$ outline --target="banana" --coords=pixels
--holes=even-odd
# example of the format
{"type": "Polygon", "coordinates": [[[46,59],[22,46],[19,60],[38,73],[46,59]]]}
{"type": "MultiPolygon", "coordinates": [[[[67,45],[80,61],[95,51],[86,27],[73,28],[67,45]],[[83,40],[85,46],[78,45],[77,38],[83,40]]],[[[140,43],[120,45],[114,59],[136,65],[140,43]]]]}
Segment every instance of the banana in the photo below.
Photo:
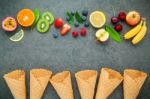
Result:
{"type": "Polygon", "coordinates": [[[143,25],[139,33],[133,38],[132,43],[133,45],[134,43],[134,45],[138,43],[143,39],[146,34],[147,30],[146,21],[144,21],[143,25]]]}
{"type": "Polygon", "coordinates": [[[125,32],[124,39],[129,39],[133,37],[137,34],[138,34],[141,29],[143,22],[143,20],[141,20],[140,24],[139,24],[128,32],[126,34],[125,32]]]}

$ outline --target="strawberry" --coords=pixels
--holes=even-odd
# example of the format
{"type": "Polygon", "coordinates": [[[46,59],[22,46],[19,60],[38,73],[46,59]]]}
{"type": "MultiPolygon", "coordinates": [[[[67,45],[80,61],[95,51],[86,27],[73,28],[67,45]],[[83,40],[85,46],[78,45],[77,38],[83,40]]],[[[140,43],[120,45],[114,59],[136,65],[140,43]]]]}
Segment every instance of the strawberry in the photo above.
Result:
{"type": "Polygon", "coordinates": [[[55,21],[54,26],[57,28],[59,28],[63,26],[63,20],[61,18],[57,18],[55,21]]]}
{"type": "Polygon", "coordinates": [[[60,33],[63,37],[64,36],[70,31],[71,27],[70,25],[66,24],[65,24],[60,31],[60,33]]]}

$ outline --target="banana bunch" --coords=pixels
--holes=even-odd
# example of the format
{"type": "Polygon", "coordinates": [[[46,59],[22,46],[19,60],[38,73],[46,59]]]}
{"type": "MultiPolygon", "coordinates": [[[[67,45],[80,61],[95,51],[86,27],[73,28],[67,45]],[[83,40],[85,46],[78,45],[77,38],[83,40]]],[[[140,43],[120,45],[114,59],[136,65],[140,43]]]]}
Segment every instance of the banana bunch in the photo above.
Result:
{"type": "Polygon", "coordinates": [[[135,27],[126,33],[125,32],[124,39],[129,39],[134,38],[132,40],[132,44],[134,44],[134,45],[139,43],[144,37],[145,36],[147,31],[146,20],[143,18],[139,24],[135,27]]]}

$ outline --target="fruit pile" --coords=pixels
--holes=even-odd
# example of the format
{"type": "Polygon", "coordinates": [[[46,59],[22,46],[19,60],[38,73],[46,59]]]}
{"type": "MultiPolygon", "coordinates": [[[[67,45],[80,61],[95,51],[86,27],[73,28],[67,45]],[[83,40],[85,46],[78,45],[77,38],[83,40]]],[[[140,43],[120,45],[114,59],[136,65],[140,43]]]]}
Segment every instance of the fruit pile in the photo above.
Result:
{"type": "MultiPolygon", "coordinates": [[[[91,24],[94,28],[98,29],[95,34],[95,37],[97,41],[104,42],[108,40],[110,36],[113,40],[117,42],[121,42],[121,36],[119,32],[121,32],[123,28],[123,26],[121,23],[121,22],[125,22],[130,26],[133,28],[128,32],[124,34],[124,39],[129,39],[133,38],[132,40],[132,44],[137,44],[143,39],[147,32],[146,19],[141,17],[140,13],[136,11],[130,11],[129,13],[121,12],[116,16],[114,13],[114,15],[111,19],[111,23],[112,23],[114,27],[113,27],[109,25],[105,25],[106,21],[106,16],[104,12],[100,11],[95,11],[90,14],[89,19],[90,23],[89,25],[88,18],[88,13],[90,13],[86,10],[83,10],[81,14],[77,11],[67,11],[66,14],[66,19],[67,23],[64,22],[62,18],[55,18],[53,14],[50,12],[48,11],[44,12],[40,17],[40,13],[38,8],[35,8],[34,11],[31,10],[27,8],[19,11],[17,15],[17,21],[16,20],[16,19],[10,16],[5,18],[2,22],[2,27],[5,31],[10,32],[15,31],[17,28],[17,22],[23,27],[28,28],[30,27],[32,29],[36,26],[38,32],[43,33],[49,32],[48,31],[53,24],[55,24],[54,25],[56,29],[60,29],[60,35],[63,36],[67,35],[67,34],[70,30],[73,38],[74,37],[75,38],[79,37],[79,35],[83,37],[87,35],[87,32],[86,27],[87,29],[90,25],[91,24]],[[71,30],[72,25],[73,26],[74,26],[76,30],[71,30]],[[78,27],[81,25],[82,25],[82,29],[81,27],[78,31],[78,27]]],[[[19,41],[23,38],[24,34],[24,32],[21,28],[21,30],[11,37],[10,38],[11,41],[19,41]]],[[[58,33],[54,33],[52,34],[53,38],[57,38],[58,37],[58,33]]]]}
{"type": "Polygon", "coordinates": [[[91,25],[95,28],[96,28],[100,29],[95,33],[96,40],[102,42],[103,42],[107,41],[110,36],[114,41],[119,42],[121,42],[122,41],[120,35],[119,31],[120,32],[122,31],[123,27],[119,22],[122,21],[122,22],[126,22],[128,25],[133,27],[134,28],[129,31],[130,32],[125,33],[124,37],[125,39],[129,39],[133,38],[132,40],[132,44],[134,44],[134,45],[139,43],[144,37],[145,36],[147,31],[146,20],[145,18],[141,18],[141,15],[136,11],[130,11],[126,16],[126,13],[124,12],[120,12],[117,17],[115,16],[114,15],[111,19],[111,22],[114,26],[114,28],[110,26],[106,25],[105,24],[105,27],[104,25],[106,21],[105,14],[103,12],[99,11],[95,11],[90,14],[90,21],[91,25]],[[106,28],[100,28],[103,27],[103,26],[106,28]]]}
{"type": "Polygon", "coordinates": [[[77,11],[75,13],[74,11],[66,12],[66,20],[68,23],[76,28],[77,28],[81,25],[84,24],[84,27],[80,28],[80,30],[73,30],[72,33],[72,37],[77,38],[79,35],[79,33],[81,37],[82,36],[83,37],[87,35],[87,30],[85,29],[89,27],[88,16],[88,11],[87,10],[83,10],[81,14],[77,11]]]}

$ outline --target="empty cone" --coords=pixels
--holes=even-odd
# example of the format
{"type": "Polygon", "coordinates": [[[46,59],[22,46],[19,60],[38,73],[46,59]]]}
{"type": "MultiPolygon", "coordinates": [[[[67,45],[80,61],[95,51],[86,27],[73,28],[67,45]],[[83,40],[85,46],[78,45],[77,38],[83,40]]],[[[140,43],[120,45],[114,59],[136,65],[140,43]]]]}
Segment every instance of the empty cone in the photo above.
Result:
{"type": "Polygon", "coordinates": [[[4,75],[4,78],[12,94],[14,98],[15,99],[26,99],[26,92],[25,77],[25,72],[22,70],[16,70],[14,71],[13,71],[9,73],[4,75]]]}
{"type": "Polygon", "coordinates": [[[124,90],[124,99],[136,99],[139,93],[141,88],[144,83],[145,79],[146,81],[147,74],[141,71],[131,69],[127,69],[125,70],[124,71],[124,80],[123,84],[124,90]]]}
{"type": "Polygon", "coordinates": [[[72,85],[71,80],[71,76],[69,71],[64,71],[62,72],[55,74],[57,75],[52,76],[52,78],[50,80],[51,83],[54,88],[61,99],[74,99],[73,94],[72,85]]]}
{"type": "Polygon", "coordinates": [[[41,99],[43,95],[45,88],[46,88],[50,78],[52,74],[52,72],[48,70],[44,69],[32,69],[30,72],[30,99],[41,99]]]}
{"type": "Polygon", "coordinates": [[[102,68],[99,80],[97,91],[96,95],[96,99],[107,99],[109,95],[113,92],[118,85],[122,82],[123,78],[120,73],[114,70],[107,68],[102,68]]]}
{"type": "Polygon", "coordinates": [[[97,75],[97,71],[93,70],[86,70],[78,72],[75,74],[75,75],[77,82],[79,90],[81,97],[81,99],[93,99],[94,98],[94,94],[96,81],[97,75]]]}

